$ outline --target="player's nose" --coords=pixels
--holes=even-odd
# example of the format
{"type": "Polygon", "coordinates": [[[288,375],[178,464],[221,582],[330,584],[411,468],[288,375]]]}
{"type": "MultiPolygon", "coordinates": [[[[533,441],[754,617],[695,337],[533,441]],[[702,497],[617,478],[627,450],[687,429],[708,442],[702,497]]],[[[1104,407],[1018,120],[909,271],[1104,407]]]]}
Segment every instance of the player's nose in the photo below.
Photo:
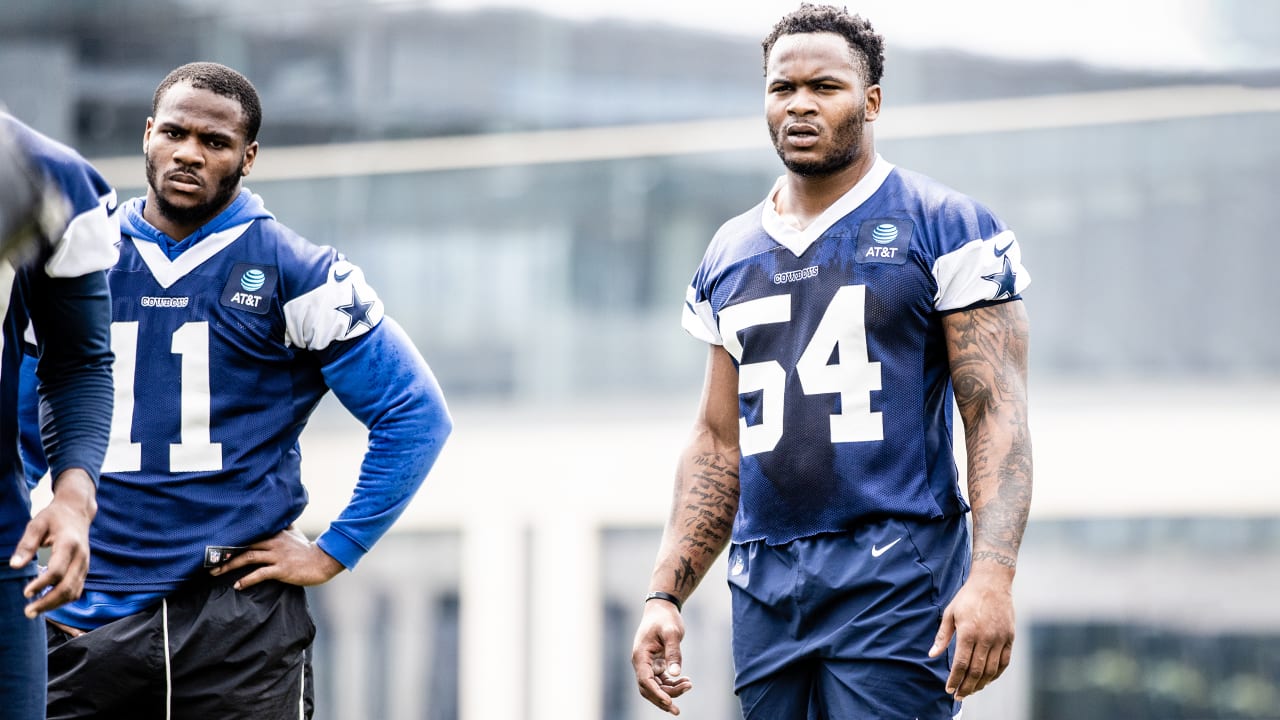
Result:
{"type": "Polygon", "coordinates": [[[185,166],[198,166],[203,164],[203,154],[199,146],[198,140],[192,137],[188,137],[177,143],[173,151],[173,159],[177,162],[185,166]]]}

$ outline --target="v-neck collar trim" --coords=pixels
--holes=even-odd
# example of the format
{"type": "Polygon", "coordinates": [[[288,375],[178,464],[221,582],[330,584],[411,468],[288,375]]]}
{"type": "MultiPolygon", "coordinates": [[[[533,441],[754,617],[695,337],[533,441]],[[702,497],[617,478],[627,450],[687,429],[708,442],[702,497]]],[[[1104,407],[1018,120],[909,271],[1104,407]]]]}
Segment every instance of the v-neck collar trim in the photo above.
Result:
{"type": "Polygon", "coordinates": [[[150,270],[160,286],[167,289],[224,249],[241,236],[254,221],[246,222],[207,236],[172,260],[168,258],[163,249],[155,242],[137,237],[130,237],[141,258],[150,270]]]}
{"type": "Polygon", "coordinates": [[[779,244],[791,251],[797,257],[801,255],[820,237],[838,221],[855,210],[879,189],[895,166],[878,155],[867,174],[803,230],[797,228],[783,220],[776,209],[776,197],[787,176],[779,177],[763,203],[762,224],[767,234],[779,244]]]}

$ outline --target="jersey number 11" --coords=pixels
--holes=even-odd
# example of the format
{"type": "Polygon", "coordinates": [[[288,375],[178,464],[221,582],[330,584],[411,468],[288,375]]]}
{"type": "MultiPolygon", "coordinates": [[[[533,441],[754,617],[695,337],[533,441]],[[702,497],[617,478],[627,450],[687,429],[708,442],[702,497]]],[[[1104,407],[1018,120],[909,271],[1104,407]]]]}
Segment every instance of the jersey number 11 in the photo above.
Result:
{"type": "MultiPolygon", "coordinates": [[[[211,443],[210,428],[211,403],[210,388],[209,330],[207,321],[185,323],[174,332],[171,339],[171,353],[181,356],[180,402],[180,442],[169,444],[169,472],[205,472],[222,470],[223,464],[221,443],[211,443]]],[[[135,403],[135,380],[138,346],[139,322],[112,322],[112,349],[115,355],[114,374],[114,406],[109,445],[102,472],[132,472],[142,470],[141,443],[132,441],[135,403]]]]}

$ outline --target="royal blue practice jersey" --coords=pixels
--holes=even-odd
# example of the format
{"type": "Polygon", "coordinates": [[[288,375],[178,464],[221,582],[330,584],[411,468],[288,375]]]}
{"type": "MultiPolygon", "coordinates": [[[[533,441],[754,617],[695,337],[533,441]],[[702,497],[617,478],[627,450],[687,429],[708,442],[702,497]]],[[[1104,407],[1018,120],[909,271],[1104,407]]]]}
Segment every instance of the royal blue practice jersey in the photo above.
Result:
{"type": "MultiPolygon", "coordinates": [[[[9,261],[0,261],[0,315],[4,316],[0,339],[0,558],[8,558],[30,518],[30,503],[19,446],[19,398],[24,333],[33,323],[43,329],[44,341],[32,349],[41,356],[38,364],[32,359],[31,441],[49,460],[55,475],[77,466],[96,479],[105,446],[111,399],[111,357],[108,336],[108,302],[104,271],[116,258],[117,225],[112,217],[116,195],[99,173],[74,150],[34,131],[11,116],[0,111],[0,133],[29,160],[36,176],[23,178],[1,177],[0,182],[32,182],[48,184],[42,223],[49,243],[30,250],[21,266],[15,270],[9,261]]],[[[0,562],[0,577],[9,572],[8,561],[0,562]]]]}
{"type": "Polygon", "coordinates": [[[682,325],[697,338],[723,346],[735,359],[739,376],[740,502],[733,533],[735,543],[759,539],[775,545],[822,533],[846,531],[871,518],[894,517],[928,519],[959,515],[968,509],[960,493],[952,447],[950,375],[942,323],[944,313],[1017,298],[1029,281],[1014,234],[983,205],[926,177],[900,169],[878,157],[867,176],[803,231],[786,224],[776,213],[772,198],[724,224],[714,237],[687,293],[682,325]]]}
{"type": "Polygon", "coordinates": [[[300,475],[299,434],[323,394],[330,388],[371,431],[370,448],[350,506],[317,541],[324,550],[351,568],[395,519],[421,483],[449,430],[448,416],[433,377],[403,331],[384,315],[383,305],[358,268],[332,248],[313,245],[274,219],[256,196],[244,189],[229,208],[179,244],[143,220],[144,198],[121,206],[120,260],[108,274],[113,305],[112,344],[115,354],[115,407],[91,544],[93,556],[84,598],[54,613],[62,621],[90,628],[156,593],[166,593],[203,570],[207,546],[245,546],[276,534],[299,516],[308,500],[300,475]],[[115,603],[115,611],[94,607],[115,603]]]}

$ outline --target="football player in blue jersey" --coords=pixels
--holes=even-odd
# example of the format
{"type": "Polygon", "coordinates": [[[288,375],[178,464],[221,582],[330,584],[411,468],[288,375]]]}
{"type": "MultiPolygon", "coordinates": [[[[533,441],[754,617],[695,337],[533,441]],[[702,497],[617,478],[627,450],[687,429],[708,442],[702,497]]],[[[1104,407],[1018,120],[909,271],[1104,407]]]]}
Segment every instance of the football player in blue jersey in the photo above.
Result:
{"type": "Polygon", "coordinates": [[[195,63],[176,68],[158,85],[143,136],[148,192],[120,206],[119,260],[109,272],[115,357],[115,406],[91,545],[93,560],[82,597],[50,615],[49,718],[167,717],[271,720],[312,716],[309,649],[315,632],[303,588],[327,581],[355,564],[393,524],[422,483],[451,429],[451,417],[429,367],[356,266],[333,248],[315,246],[276,220],[259,198],[241,185],[257,158],[261,105],[256,91],[245,76],[221,64],[195,63]],[[368,446],[350,503],[315,541],[292,528],[308,500],[300,475],[298,438],[317,403],[330,390],[368,429],[368,446]]]}
{"type": "Polygon", "coordinates": [[[1012,583],[1033,487],[1026,396],[1027,320],[1020,294],[1029,281],[1014,234],[983,205],[922,175],[896,167],[876,153],[872,128],[882,102],[883,40],[864,19],[835,7],[804,4],[780,21],[764,41],[766,119],[785,172],[762,203],[719,228],[687,290],[683,327],[710,345],[703,396],[692,436],[679,461],[673,502],[631,656],[641,694],[659,708],[677,714],[676,699],[693,687],[681,666],[682,605],[726,546],[732,603],[735,686],[746,720],[878,718],[937,720],[959,716],[962,700],[996,679],[1009,664],[1014,634],[1012,583]],[[968,461],[968,501],[962,496],[953,450],[952,397],[963,419],[968,461]]]}
{"type": "Polygon", "coordinates": [[[0,112],[0,332],[0,548],[0,609],[0,715],[17,720],[42,720],[45,716],[46,660],[45,624],[39,615],[80,595],[89,563],[89,530],[96,511],[96,482],[107,444],[112,398],[111,353],[109,335],[110,305],[105,270],[115,261],[118,230],[111,216],[116,196],[101,175],[73,150],[41,134],[6,113],[0,112]],[[32,518],[29,490],[19,449],[19,389],[22,384],[24,333],[29,326],[39,333],[31,373],[32,433],[52,469],[53,493],[49,504],[32,518]],[[46,568],[38,569],[34,557],[41,546],[50,546],[46,568]]]}

